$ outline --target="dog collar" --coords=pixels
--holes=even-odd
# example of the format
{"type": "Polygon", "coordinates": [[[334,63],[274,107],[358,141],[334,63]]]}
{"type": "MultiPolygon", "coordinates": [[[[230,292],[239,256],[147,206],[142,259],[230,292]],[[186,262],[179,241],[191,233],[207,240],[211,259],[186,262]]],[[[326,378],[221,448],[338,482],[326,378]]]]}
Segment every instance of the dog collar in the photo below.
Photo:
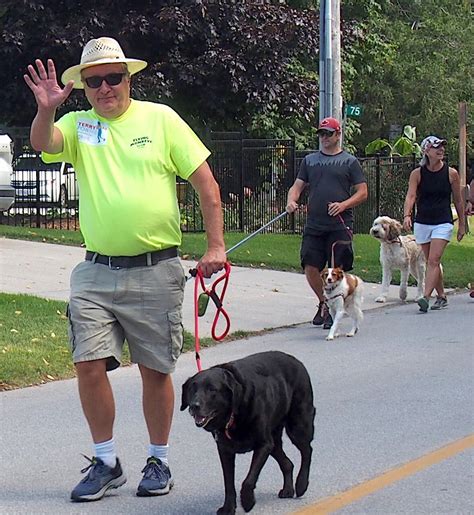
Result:
{"type": "Polygon", "coordinates": [[[398,238],[391,240],[387,240],[387,243],[391,244],[395,244],[396,243],[400,245],[402,245],[402,241],[401,241],[400,237],[396,237],[398,238]]]}
{"type": "Polygon", "coordinates": [[[341,293],[339,293],[331,297],[326,297],[327,300],[332,300],[336,298],[342,296],[343,298],[344,294],[342,291],[341,293]]]}
{"type": "Polygon", "coordinates": [[[232,439],[230,435],[229,430],[234,426],[235,420],[234,413],[232,412],[228,421],[225,427],[224,432],[225,436],[230,440],[232,439]]]}

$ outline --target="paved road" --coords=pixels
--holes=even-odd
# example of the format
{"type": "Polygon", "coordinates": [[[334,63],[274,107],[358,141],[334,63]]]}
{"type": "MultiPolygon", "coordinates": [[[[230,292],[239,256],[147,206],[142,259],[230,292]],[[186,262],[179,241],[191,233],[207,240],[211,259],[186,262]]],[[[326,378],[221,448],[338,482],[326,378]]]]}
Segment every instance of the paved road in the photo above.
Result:
{"type": "MultiPolygon", "coordinates": [[[[264,468],[256,490],[257,504],[252,514],[290,514],[347,490],[473,433],[474,361],[472,330],[473,300],[464,294],[451,296],[449,309],[420,315],[412,304],[390,306],[367,311],[360,333],[354,339],[342,338],[330,343],[324,340],[326,332],[307,323],[242,340],[222,344],[202,351],[203,366],[207,367],[256,352],[275,349],[293,354],[305,363],[311,375],[316,397],[317,412],[314,457],[309,490],[302,499],[281,500],[275,495],[281,486],[280,473],[271,459],[264,468]]],[[[152,511],[173,515],[214,513],[223,501],[222,477],[214,441],[208,433],[195,427],[188,413],[179,411],[180,385],[197,370],[193,353],[182,355],[174,378],[177,394],[172,436],[170,461],[176,484],[171,494],[161,498],[136,498],[134,494],[146,456],[147,438],[139,404],[140,392],[139,372],[135,366],[111,372],[117,405],[116,439],[120,456],[129,479],[127,484],[98,503],[72,504],[67,500],[70,490],[80,478],[79,470],[86,464],[80,453],[90,454],[92,447],[80,408],[74,380],[0,393],[0,514],[59,514],[102,513],[137,514],[152,511]]],[[[337,513],[410,513],[423,514],[474,513],[473,468],[473,447],[352,502],[337,513]]],[[[238,457],[236,475],[238,484],[244,478],[250,459],[249,454],[238,457]]],[[[299,462],[289,443],[286,447],[291,458],[299,462]]]]}

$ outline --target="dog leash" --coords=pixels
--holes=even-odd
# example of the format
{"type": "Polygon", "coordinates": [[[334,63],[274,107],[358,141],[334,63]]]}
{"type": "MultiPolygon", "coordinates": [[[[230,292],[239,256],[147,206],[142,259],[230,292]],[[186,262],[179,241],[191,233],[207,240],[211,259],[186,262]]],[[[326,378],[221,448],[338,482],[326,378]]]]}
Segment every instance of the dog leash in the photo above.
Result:
{"type": "Polygon", "coordinates": [[[202,317],[205,313],[210,299],[212,299],[217,309],[213,321],[211,331],[212,338],[217,341],[223,340],[227,335],[230,329],[230,318],[223,306],[224,297],[227,289],[231,268],[230,264],[226,262],[223,274],[215,280],[210,288],[207,288],[204,282],[204,278],[200,268],[194,269],[189,273],[195,277],[194,294],[194,322],[195,344],[195,353],[197,366],[199,373],[202,369],[200,354],[199,325],[199,317],[202,317]],[[221,314],[225,321],[225,327],[221,334],[217,335],[216,330],[219,318],[221,314]],[[223,282],[220,294],[217,293],[217,286],[223,282]],[[203,291],[199,295],[199,288],[203,291]]]}
{"type": "MultiPolygon", "coordinates": [[[[210,298],[212,299],[217,309],[212,325],[211,334],[213,339],[217,341],[222,341],[227,335],[230,329],[230,318],[223,306],[223,302],[227,287],[230,275],[231,267],[230,263],[226,262],[223,275],[217,278],[209,289],[206,287],[202,273],[198,267],[189,271],[191,277],[195,277],[194,298],[194,321],[195,343],[195,353],[198,372],[202,370],[200,355],[199,324],[199,318],[205,314],[210,298]],[[219,316],[223,317],[226,323],[224,330],[220,335],[215,334],[219,316]],[[220,296],[216,290],[216,286],[223,280],[223,284],[220,296]],[[198,293],[199,287],[201,287],[202,293],[198,293]]],[[[261,227],[249,235],[226,251],[227,255],[280,219],[289,213],[285,210],[261,227]]]]}
{"type": "Polygon", "coordinates": [[[339,219],[339,220],[348,234],[350,238],[350,241],[344,240],[338,240],[334,242],[333,243],[331,249],[331,265],[333,269],[335,267],[334,258],[334,252],[336,244],[352,245],[353,236],[353,232],[350,228],[345,222],[341,214],[336,215],[339,219]]]}

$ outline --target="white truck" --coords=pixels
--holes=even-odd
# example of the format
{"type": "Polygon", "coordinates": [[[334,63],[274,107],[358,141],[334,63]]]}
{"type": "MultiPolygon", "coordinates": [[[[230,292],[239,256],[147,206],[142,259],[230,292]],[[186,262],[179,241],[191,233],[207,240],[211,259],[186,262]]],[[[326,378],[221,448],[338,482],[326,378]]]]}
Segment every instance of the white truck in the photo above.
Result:
{"type": "Polygon", "coordinates": [[[15,190],[11,185],[12,164],[13,152],[13,146],[11,138],[7,134],[2,134],[0,137],[0,211],[6,211],[11,207],[15,199],[15,190]]]}

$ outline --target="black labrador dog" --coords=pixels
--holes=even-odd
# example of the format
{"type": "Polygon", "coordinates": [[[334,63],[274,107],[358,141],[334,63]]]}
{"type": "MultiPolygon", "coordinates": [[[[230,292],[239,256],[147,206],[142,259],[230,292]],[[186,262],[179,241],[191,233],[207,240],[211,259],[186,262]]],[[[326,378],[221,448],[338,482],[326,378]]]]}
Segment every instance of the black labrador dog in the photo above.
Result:
{"type": "Polygon", "coordinates": [[[255,354],[199,372],[183,383],[181,412],[188,407],[196,425],[212,433],[216,441],[223,471],[225,488],[225,503],[216,511],[219,515],[234,514],[236,509],[235,470],[235,457],[237,453],[254,452],[249,471],[242,484],[240,496],[242,506],[247,513],[255,504],[254,490],[260,473],[270,454],[276,460],[283,474],[283,487],[278,494],[280,498],[289,498],[303,495],[308,487],[314,429],[315,408],[313,404],[313,392],[309,375],[304,365],[294,357],[282,352],[270,351],[255,354]],[[282,449],[282,436],[283,428],[301,454],[301,466],[294,487],[293,478],[293,464],[282,449]]]}

